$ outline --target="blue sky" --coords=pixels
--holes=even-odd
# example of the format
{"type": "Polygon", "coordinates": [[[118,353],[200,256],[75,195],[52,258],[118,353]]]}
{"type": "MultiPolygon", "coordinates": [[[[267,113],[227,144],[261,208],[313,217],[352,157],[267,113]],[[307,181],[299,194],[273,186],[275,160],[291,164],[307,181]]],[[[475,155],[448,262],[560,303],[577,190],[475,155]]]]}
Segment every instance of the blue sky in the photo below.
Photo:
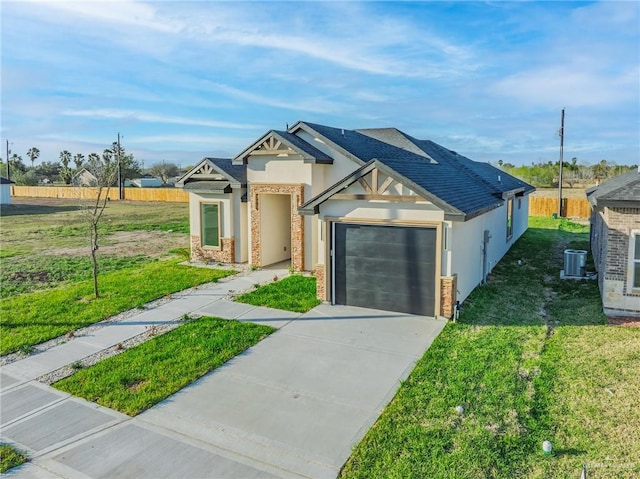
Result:
{"type": "Polygon", "coordinates": [[[344,128],[396,127],[420,139],[430,139],[475,160],[521,164],[559,159],[560,110],[566,107],[565,156],[590,165],[603,159],[621,164],[638,164],[640,145],[640,2],[267,2],[81,1],[1,2],[1,116],[2,158],[7,138],[13,151],[25,157],[32,145],[41,149],[40,161],[56,161],[61,150],[85,154],[103,151],[121,132],[124,147],[147,166],[165,160],[191,166],[204,156],[234,156],[269,129],[282,129],[300,120],[344,128]]]}

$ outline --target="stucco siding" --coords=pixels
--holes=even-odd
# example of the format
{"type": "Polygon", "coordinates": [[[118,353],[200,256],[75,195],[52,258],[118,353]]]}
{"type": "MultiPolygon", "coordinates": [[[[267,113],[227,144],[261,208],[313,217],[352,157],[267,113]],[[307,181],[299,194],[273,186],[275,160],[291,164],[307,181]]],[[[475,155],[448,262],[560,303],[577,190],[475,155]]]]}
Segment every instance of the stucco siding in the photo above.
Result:
{"type": "Polygon", "coordinates": [[[486,255],[486,274],[489,274],[519,237],[526,231],[528,223],[528,198],[523,196],[518,209],[518,198],[514,200],[513,236],[507,241],[507,203],[482,215],[465,222],[452,222],[450,238],[450,259],[451,269],[446,275],[457,275],[458,300],[463,301],[483,279],[483,264],[485,260],[483,253],[484,231],[488,230],[490,235],[486,255]]]}
{"type": "Polygon", "coordinates": [[[248,161],[247,165],[247,179],[249,184],[255,183],[264,184],[302,184],[311,185],[312,181],[312,164],[306,163],[301,159],[296,159],[274,156],[251,156],[248,161]]]}
{"type": "Polygon", "coordinates": [[[429,203],[398,203],[379,201],[351,200],[328,200],[321,208],[321,218],[329,217],[333,217],[361,219],[370,219],[378,221],[433,222],[441,223],[444,219],[444,212],[438,209],[433,205],[429,203]]]}
{"type": "Polygon", "coordinates": [[[0,204],[11,204],[11,184],[2,184],[4,185],[0,185],[0,204]]]}

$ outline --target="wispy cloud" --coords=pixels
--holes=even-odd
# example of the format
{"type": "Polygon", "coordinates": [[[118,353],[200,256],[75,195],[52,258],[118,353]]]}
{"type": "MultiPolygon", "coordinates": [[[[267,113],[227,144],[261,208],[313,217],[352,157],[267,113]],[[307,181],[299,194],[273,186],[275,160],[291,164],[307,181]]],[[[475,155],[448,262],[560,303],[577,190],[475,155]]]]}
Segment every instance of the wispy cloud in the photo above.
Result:
{"type": "Polygon", "coordinates": [[[96,119],[122,119],[153,123],[162,123],[184,125],[202,126],[207,127],[235,129],[255,129],[259,126],[245,123],[233,123],[221,121],[199,119],[173,116],[134,111],[107,109],[92,109],[88,110],[66,110],[61,113],[67,116],[86,117],[96,119]]]}

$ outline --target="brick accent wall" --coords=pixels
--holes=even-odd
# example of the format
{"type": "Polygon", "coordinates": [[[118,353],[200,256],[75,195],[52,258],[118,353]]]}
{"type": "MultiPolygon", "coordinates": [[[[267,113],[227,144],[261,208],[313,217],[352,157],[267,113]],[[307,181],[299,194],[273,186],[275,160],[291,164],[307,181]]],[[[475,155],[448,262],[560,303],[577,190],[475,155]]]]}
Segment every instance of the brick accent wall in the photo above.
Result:
{"type": "Polygon", "coordinates": [[[604,271],[605,280],[610,279],[624,282],[623,294],[631,296],[636,296],[640,297],[640,294],[633,294],[631,282],[632,278],[627,276],[627,272],[630,259],[629,256],[629,243],[631,239],[631,231],[640,229],[640,208],[612,208],[606,207],[604,210],[604,220],[607,226],[607,236],[606,267],[604,271]]]}
{"type": "Polygon", "coordinates": [[[325,265],[316,265],[315,269],[316,283],[317,298],[322,301],[327,301],[328,299],[326,295],[326,286],[325,269],[325,265]]]}
{"type": "Polygon", "coordinates": [[[200,236],[195,235],[191,235],[191,257],[193,260],[221,262],[226,263],[235,263],[235,238],[220,238],[221,249],[207,248],[202,247],[200,236]]]}
{"type": "Polygon", "coordinates": [[[605,208],[593,211],[591,222],[591,248],[598,275],[598,283],[602,297],[604,309],[607,314],[617,314],[617,312],[639,312],[640,308],[630,310],[631,304],[640,304],[640,295],[632,289],[632,277],[628,274],[630,258],[629,251],[632,230],[640,230],[640,208],[633,208],[603,207],[605,208]]]}
{"type": "Polygon", "coordinates": [[[251,239],[252,243],[251,260],[251,265],[263,266],[261,262],[261,246],[260,195],[265,194],[286,194],[290,195],[291,201],[291,265],[294,270],[299,271],[304,271],[304,220],[302,216],[298,214],[298,207],[302,205],[304,201],[304,184],[289,185],[285,184],[250,184],[251,212],[251,239]]]}
{"type": "Polygon", "coordinates": [[[455,305],[457,298],[457,274],[450,277],[443,276],[441,279],[440,292],[441,290],[440,315],[449,319],[453,317],[455,309],[455,305]]]}

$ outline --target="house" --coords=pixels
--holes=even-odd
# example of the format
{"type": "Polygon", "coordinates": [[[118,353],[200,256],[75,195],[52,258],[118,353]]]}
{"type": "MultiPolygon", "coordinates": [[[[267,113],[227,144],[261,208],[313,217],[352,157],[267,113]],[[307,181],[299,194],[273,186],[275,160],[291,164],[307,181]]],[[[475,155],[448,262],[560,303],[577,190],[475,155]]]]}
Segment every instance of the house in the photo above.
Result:
{"type": "Polygon", "coordinates": [[[475,162],[428,140],[419,140],[394,128],[347,130],[300,121],[285,131],[270,130],[231,160],[205,158],[176,183],[190,192],[190,210],[192,257],[196,259],[245,262],[259,267],[288,260],[294,270],[313,271],[317,278],[317,297],[335,303],[436,316],[452,317],[456,300],[462,301],[481,282],[528,226],[528,196],[535,188],[485,163],[475,162]]]}
{"type": "Polygon", "coordinates": [[[98,181],[96,176],[91,171],[84,167],[82,167],[73,175],[72,180],[72,184],[75,186],[79,186],[92,187],[96,186],[98,181]]]}
{"type": "Polygon", "coordinates": [[[609,316],[631,316],[640,317],[640,167],[602,183],[586,192],[591,207],[590,234],[591,249],[598,274],[598,281],[605,314],[609,316]]]}
{"type": "Polygon", "coordinates": [[[0,204],[7,205],[11,204],[11,186],[14,182],[7,179],[3,177],[0,177],[0,204]]]}
{"type": "Polygon", "coordinates": [[[143,175],[142,177],[129,180],[127,179],[124,180],[124,186],[129,187],[159,187],[163,186],[163,182],[161,178],[156,177],[149,175],[143,175]]]}

